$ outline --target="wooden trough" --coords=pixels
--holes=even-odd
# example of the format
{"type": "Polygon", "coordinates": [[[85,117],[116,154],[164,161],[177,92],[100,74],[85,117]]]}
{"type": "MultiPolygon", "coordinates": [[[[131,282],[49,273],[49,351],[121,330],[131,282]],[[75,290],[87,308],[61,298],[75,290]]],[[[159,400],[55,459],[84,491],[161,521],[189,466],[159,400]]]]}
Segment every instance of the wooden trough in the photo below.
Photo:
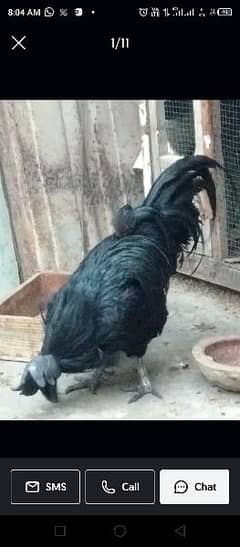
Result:
{"type": "Polygon", "coordinates": [[[0,360],[7,360],[24,362],[30,360],[39,352],[42,341],[43,333],[43,329],[42,320],[40,314],[40,305],[47,302],[49,296],[54,292],[64,285],[70,274],[63,272],[59,273],[47,272],[42,272],[36,274],[28,280],[20,285],[14,292],[0,302],[0,360]]]}

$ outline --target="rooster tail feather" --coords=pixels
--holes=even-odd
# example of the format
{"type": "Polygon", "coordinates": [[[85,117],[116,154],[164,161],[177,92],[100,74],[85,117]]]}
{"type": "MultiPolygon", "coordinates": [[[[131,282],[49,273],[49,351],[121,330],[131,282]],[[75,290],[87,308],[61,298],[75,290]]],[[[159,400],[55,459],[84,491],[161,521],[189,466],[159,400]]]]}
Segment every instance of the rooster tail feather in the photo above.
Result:
{"type": "Polygon", "coordinates": [[[179,197],[184,194],[188,201],[195,195],[204,189],[207,191],[214,216],[216,212],[216,195],[215,186],[208,168],[221,168],[220,164],[213,159],[200,155],[181,159],[177,161],[163,172],[156,180],[143,203],[145,205],[162,209],[166,207],[171,207],[172,204],[177,203],[179,197]]]}
{"type": "Polygon", "coordinates": [[[203,238],[200,215],[199,211],[193,201],[195,196],[203,190],[207,191],[214,218],[216,213],[216,194],[215,185],[211,174],[209,170],[217,167],[222,168],[218,162],[206,156],[200,155],[184,158],[177,161],[166,169],[156,180],[150,190],[142,205],[134,209],[129,205],[122,207],[117,214],[114,224],[117,236],[121,237],[136,233],[142,233],[139,227],[144,221],[152,222],[159,227],[165,248],[175,242],[174,246],[176,253],[181,255],[192,239],[194,243],[190,252],[193,252],[201,238],[203,244],[203,238]]]}

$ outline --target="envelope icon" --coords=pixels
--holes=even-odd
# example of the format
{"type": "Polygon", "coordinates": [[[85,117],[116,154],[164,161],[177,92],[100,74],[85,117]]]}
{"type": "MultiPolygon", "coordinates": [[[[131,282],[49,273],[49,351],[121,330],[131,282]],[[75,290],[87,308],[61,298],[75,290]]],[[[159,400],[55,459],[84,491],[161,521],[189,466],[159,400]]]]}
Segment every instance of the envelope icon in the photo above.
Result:
{"type": "Polygon", "coordinates": [[[25,484],[25,492],[28,493],[39,493],[40,491],[40,482],[38,481],[26,481],[25,484]]]}

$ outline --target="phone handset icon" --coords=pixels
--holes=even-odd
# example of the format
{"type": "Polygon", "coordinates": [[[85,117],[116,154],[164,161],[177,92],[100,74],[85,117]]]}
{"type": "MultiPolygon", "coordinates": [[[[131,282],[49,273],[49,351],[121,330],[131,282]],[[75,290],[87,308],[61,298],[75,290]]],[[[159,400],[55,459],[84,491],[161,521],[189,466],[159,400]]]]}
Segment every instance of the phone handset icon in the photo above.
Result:
{"type": "Polygon", "coordinates": [[[113,488],[108,487],[108,485],[107,480],[102,480],[101,485],[104,492],[108,494],[115,494],[116,492],[117,491],[113,488]]]}

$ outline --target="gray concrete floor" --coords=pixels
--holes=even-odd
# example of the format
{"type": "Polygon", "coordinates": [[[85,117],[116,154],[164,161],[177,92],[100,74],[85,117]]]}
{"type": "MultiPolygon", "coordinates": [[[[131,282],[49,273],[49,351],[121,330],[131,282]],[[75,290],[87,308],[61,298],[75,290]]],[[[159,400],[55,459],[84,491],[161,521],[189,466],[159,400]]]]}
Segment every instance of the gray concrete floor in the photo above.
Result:
{"type": "Polygon", "coordinates": [[[116,367],[116,371],[109,381],[99,388],[97,395],[92,395],[86,390],[76,391],[68,395],[64,394],[66,387],[74,382],[76,375],[61,376],[58,385],[60,400],[58,404],[52,404],[45,400],[40,393],[28,398],[11,391],[10,387],[16,385],[25,364],[0,361],[0,419],[77,420],[122,420],[151,419],[156,420],[165,419],[183,420],[214,419],[219,420],[240,418],[240,394],[227,392],[210,385],[193,362],[191,352],[193,345],[203,337],[227,334],[239,334],[239,321],[240,295],[221,289],[215,288],[210,285],[181,276],[177,276],[172,280],[168,300],[169,318],[162,336],[152,341],[145,356],[145,361],[153,384],[162,394],[162,401],[149,394],[133,404],[128,404],[129,393],[122,392],[121,388],[128,385],[136,379],[136,361],[121,356],[119,361],[121,366],[116,367]]]}

